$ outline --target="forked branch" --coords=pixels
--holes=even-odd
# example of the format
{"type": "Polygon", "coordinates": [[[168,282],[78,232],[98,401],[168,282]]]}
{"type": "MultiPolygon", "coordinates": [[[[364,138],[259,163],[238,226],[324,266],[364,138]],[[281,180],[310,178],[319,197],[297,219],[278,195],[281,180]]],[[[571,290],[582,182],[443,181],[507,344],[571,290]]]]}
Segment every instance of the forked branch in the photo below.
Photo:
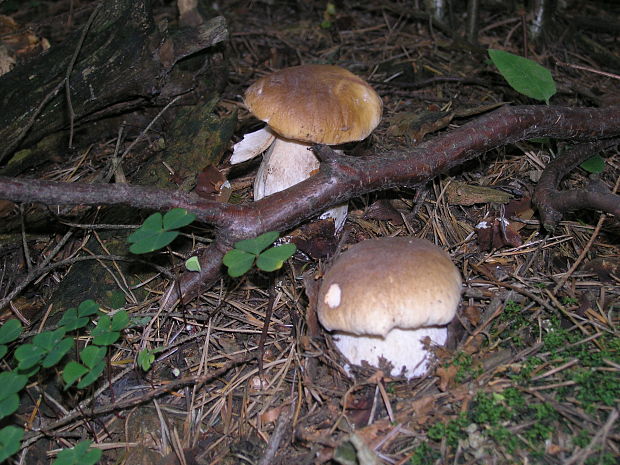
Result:
{"type": "Polygon", "coordinates": [[[185,208],[196,214],[198,219],[215,227],[215,241],[205,250],[200,253],[202,272],[184,274],[179,285],[171,286],[161,302],[169,309],[178,299],[180,290],[186,303],[221,275],[221,257],[234,242],[273,230],[285,231],[332,206],[369,192],[404,186],[419,185],[452,168],[495,148],[529,138],[544,137],[581,140],[599,140],[620,136],[620,106],[603,109],[534,106],[504,107],[454,130],[440,135],[407,151],[382,153],[371,157],[352,157],[335,152],[326,146],[317,146],[313,149],[322,162],[318,174],[290,188],[254,202],[239,206],[206,201],[195,194],[126,185],[99,185],[69,184],[21,179],[0,178],[0,198],[20,202],[40,202],[48,204],[126,205],[157,210],[165,210],[175,207],[185,208]]]}

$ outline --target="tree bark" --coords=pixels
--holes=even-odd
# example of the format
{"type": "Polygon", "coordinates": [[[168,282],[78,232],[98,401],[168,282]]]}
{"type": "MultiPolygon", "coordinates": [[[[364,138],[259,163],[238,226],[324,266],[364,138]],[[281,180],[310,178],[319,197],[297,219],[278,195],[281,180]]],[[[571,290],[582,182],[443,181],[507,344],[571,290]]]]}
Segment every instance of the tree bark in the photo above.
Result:
{"type": "Polygon", "coordinates": [[[76,125],[112,114],[116,114],[150,104],[161,104],[191,87],[191,81],[172,73],[173,66],[181,59],[227,39],[227,32],[224,18],[218,17],[198,27],[183,29],[171,35],[159,31],[154,23],[149,0],[107,0],[95,13],[95,17],[87,31],[75,31],[64,43],[54,47],[34,60],[0,77],[0,139],[5,142],[0,150],[0,161],[20,147],[34,143],[47,135],[68,127],[72,119],[76,125]],[[70,95],[68,99],[65,89],[67,79],[70,95]]]}

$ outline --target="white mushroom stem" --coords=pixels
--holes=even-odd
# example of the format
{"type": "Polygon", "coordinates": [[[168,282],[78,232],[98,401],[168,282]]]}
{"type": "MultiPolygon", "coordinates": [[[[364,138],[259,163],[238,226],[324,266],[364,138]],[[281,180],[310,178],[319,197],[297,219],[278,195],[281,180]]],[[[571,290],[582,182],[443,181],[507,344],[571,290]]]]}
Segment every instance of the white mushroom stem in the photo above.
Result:
{"type": "MultiPolygon", "coordinates": [[[[258,200],[264,197],[288,188],[308,178],[319,168],[320,162],[310,149],[312,145],[276,137],[273,143],[263,156],[263,161],[259,168],[254,185],[254,200],[258,200]]],[[[345,203],[332,208],[323,213],[319,218],[324,219],[334,218],[335,232],[339,232],[346,220],[349,207],[345,203]]]]}
{"type": "Polygon", "coordinates": [[[342,354],[348,359],[351,364],[362,365],[363,360],[375,367],[380,367],[380,357],[393,364],[390,375],[396,377],[402,374],[408,379],[425,375],[430,365],[432,353],[426,350],[422,341],[428,336],[434,345],[444,345],[447,338],[447,329],[444,325],[439,327],[425,327],[416,329],[404,330],[396,328],[392,329],[385,337],[365,335],[357,335],[349,333],[339,332],[334,332],[334,340],[335,344],[342,354]]]}
{"type": "MultiPolygon", "coordinates": [[[[267,126],[262,129],[245,135],[241,141],[234,145],[230,163],[235,164],[244,162],[264,152],[263,161],[259,168],[254,185],[254,199],[258,200],[264,197],[288,188],[310,177],[319,167],[319,161],[309,149],[312,145],[277,137],[267,126]]],[[[333,218],[336,233],[340,231],[346,220],[348,209],[347,204],[343,204],[326,211],[319,218],[324,219],[333,218]]]]}

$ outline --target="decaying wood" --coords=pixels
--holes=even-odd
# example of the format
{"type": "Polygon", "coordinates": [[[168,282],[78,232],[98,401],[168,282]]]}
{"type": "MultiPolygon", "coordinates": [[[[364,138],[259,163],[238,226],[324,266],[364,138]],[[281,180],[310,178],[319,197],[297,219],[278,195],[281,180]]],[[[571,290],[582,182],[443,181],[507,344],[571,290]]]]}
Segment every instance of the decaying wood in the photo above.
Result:
{"type": "Polygon", "coordinates": [[[504,107],[475,120],[459,128],[436,137],[407,151],[385,153],[370,157],[352,157],[336,152],[325,146],[315,146],[314,151],[321,161],[319,173],[290,188],[246,205],[234,205],[204,200],[194,194],[127,185],[90,185],[74,183],[69,184],[0,177],[0,198],[21,202],[42,202],[47,204],[130,205],[136,207],[164,210],[175,207],[185,208],[196,214],[199,221],[213,225],[215,229],[215,241],[199,253],[202,271],[184,274],[179,285],[171,286],[161,302],[166,308],[172,307],[179,297],[179,288],[185,304],[220,277],[221,259],[234,242],[272,230],[285,231],[329,207],[369,192],[404,186],[414,186],[423,184],[437,175],[500,146],[535,137],[551,137],[563,139],[590,140],[616,137],[620,136],[620,106],[603,109],[533,106],[515,107],[504,107]]]}
{"type": "Polygon", "coordinates": [[[186,28],[172,34],[160,31],[154,23],[149,0],[109,0],[96,11],[92,23],[85,34],[79,30],[69,36],[65,43],[54,47],[36,59],[0,77],[0,138],[5,142],[0,149],[0,161],[22,145],[31,144],[52,133],[69,126],[72,120],[77,125],[112,114],[116,114],[147,105],[164,103],[191,88],[191,76],[186,78],[172,72],[175,64],[181,59],[227,39],[227,31],[224,18],[217,17],[195,28],[186,28]],[[64,90],[66,86],[70,93],[69,101],[64,90]]]}

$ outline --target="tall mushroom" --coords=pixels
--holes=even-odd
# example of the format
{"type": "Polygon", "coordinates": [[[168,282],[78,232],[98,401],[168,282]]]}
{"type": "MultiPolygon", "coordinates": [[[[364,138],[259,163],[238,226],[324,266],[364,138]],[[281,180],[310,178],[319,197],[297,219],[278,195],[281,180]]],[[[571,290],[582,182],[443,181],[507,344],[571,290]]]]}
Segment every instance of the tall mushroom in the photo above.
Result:
{"type": "MultiPolygon", "coordinates": [[[[380,122],[382,110],[382,101],[375,91],[365,81],[343,68],[329,65],[304,65],[282,69],[263,77],[250,86],[245,92],[244,101],[251,113],[268,124],[264,129],[246,135],[242,141],[235,145],[231,160],[231,164],[240,163],[254,157],[266,150],[254,184],[254,196],[255,200],[285,189],[306,179],[319,167],[319,161],[309,149],[312,144],[336,145],[365,139],[380,122]]],[[[346,218],[347,205],[340,205],[324,213],[320,218],[334,218],[336,231],[340,230],[346,218]]]]}
{"type": "Polygon", "coordinates": [[[375,367],[383,367],[382,360],[391,363],[391,376],[403,375],[409,379],[424,375],[429,367],[430,355],[423,342],[428,336],[434,344],[443,345],[447,338],[447,325],[454,317],[460,300],[461,288],[461,275],[445,251],[425,239],[402,237],[365,240],[352,246],[337,259],[324,277],[319,291],[317,308],[318,318],[323,326],[334,333],[335,345],[351,364],[360,365],[364,361],[375,367]]]}

